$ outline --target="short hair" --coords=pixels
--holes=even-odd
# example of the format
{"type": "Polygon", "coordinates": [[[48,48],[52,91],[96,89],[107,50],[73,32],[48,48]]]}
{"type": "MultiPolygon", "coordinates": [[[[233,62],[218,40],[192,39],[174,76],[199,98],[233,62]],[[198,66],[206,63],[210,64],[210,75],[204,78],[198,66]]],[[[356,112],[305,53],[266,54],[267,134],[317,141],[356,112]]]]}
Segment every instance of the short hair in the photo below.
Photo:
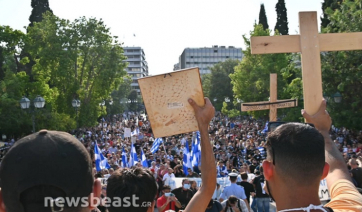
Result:
{"type": "Polygon", "coordinates": [[[231,204],[235,204],[238,200],[238,198],[236,196],[232,195],[228,198],[228,202],[231,204]]]}
{"type": "Polygon", "coordinates": [[[243,180],[247,180],[248,178],[248,176],[246,172],[241,173],[240,175],[242,179],[243,180]]]}
{"type": "Polygon", "coordinates": [[[171,187],[168,185],[164,185],[162,188],[162,190],[166,190],[167,189],[171,190],[171,187]]]}
{"type": "Polygon", "coordinates": [[[325,145],[323,136],[313,127],[306,124],[296,123],[288,123],[280,126],[268,136],[266,147],[268,159],[273,161],[276,170],[282,178],[287,181],[296,183],[301,186],[308,185],[312,182],[319,181],[323,173],[323,169],[325,164],[325,145]]]}
{"type": "Polygon", "coordinates": [[[139,208],[132,205],[128,207],[122,205],[119,207],[115,207],[111,203],[109,209],[108,207],[109,212],[118,212],[122,211],[135,212],[146,212],[149,206],[149,205],[144,206],[142,203],[147,202],[153,202],[157,194],[158,186],[152,172],[146,169],[139,167],[134,167],[129,169],[117,170],[113,175],[108,178],[107,192],[107,196],[112,200],[116,197],[122,199],[128,196],[132,201],[132,196],[135,195],[138,199],[139,208]]]}

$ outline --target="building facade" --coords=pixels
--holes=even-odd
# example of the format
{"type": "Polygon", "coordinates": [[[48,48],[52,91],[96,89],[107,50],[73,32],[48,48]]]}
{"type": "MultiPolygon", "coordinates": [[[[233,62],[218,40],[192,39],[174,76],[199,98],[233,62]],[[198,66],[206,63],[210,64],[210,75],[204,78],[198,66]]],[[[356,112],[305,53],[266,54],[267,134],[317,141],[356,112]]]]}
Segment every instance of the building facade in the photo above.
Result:
{"type": "Polygon", "coordinates": [[[174,65],[174,70],[184,69],[194,67],[199,67],[200,74],[206,74],[211,73],[210,68],[217,63],[222,62],[228,59],[238,60],[242,60],[242,48],[236,48],[233,46],[225,47],[227,46],[219,46],[215,45],[210,48],[205,47],[203,48],[188,48],[184,49],[184,50],[179,58],[179,63],[174,65]]]}
{"type": "Polygon", "coordinates": [[[138,94],[140,94],[140,90],[138,82],[138,79],[143,77],[148,76],[148,64],[145,58],[145,54],[142,48],[140,47],[123,47],[124,51],[124,55],[127,57],[126,62],[128,62],[128,66],[126,69],[127,73],[132,77],[132,81],[131,85],[132,89],[133,89],[137,90],[138,94]]]}

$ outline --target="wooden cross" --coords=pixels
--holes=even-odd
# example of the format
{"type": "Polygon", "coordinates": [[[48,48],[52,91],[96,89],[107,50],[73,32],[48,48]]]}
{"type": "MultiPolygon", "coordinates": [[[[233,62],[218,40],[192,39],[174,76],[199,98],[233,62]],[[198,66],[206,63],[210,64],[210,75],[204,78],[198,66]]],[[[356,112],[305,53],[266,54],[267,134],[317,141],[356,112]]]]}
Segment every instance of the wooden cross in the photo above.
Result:
{"type": "Polygon", "coordinates": [[[302,64],[303,91],[304,101],[304,109],[310,114],[315,114],[318,110],[323,97],[322,90],[321,61],[320,56],[320,52],[327,51],[337,51],[358,50],[362,49],[362,32],[352,33],[319,34],[318,31],[317,12],[300,12],[299,15],[300,35],[269,36],[251,37],[251,50],[252,54],[285,53],[292,53],[301,52],[302,58],[301,64],[302,64]]]}
{"type": "Polygon", "coordinates": [[[277,108],[283,108],[296,107],[297,105],[297,100],[295,99],[281,100],[277,100],[277,74],[270,74],[270,99],[269,101],[259,102],[246,103],[242,103],[241,108],[242,111],[246,111],[269,110],[269,120],[272,121],[277,121],[277,108]]]}

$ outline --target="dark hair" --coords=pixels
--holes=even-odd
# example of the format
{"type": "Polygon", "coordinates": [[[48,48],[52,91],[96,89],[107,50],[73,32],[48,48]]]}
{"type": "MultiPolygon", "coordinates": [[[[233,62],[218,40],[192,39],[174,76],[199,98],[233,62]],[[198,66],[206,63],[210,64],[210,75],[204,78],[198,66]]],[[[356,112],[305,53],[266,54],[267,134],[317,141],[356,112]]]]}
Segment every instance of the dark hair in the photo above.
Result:
{"type": "MultiPolygon", "coordinates": [[[[59,197],[66,198],[66,193],[61,189],[57,187],[48,185],[38,185],[25,190],[20,195],[20,201],[24,207],[24,211],[28,212],[33,211],[50,211],[51,205],[50,201],[46,204],[50,204],[46,208],[44,202],[46,197],[50,197],[54,199],[59,198],[59,197]]],[[[63,212],[78,212],[82,211],[81,207],[81,203],[76,207],[70,207],[67,205],[67,201],[64,202],[64,207],[63,212]]],[[[56,208],[55,203],[54,205],[55,209],[59,208],[56,208]]]]}
{"type": "Polygon", "coordinates": [[[311,182],[319,181],[323,173],[323,169],[325,164],[325,145],[323,136],[314,128],[306,124],[296,123],[288,123],[280,126],[268,136],[266,146],[268,159],[273,161],[276,169],[283,180],[290,182],[294,182],[301,186],[304,185],[310,185],[311,182]]]}
{"type": "Polygon", "coordinates": [[[235,204],[237,202],[238,198],[236,196],[232,195],[228,198],[228,203],[233,204],[235,204]]]}
{"type": "Polygon", "coordinates": [[[171,190],[171,187],[168,185],[164,185],[162,188],[162,190],[166,190],[167,189],[171,190]]]}
{"type": "Polygon", "coordinates": [[[247,180],[248,178],[248,176],[246,172],[241,173],[240,175],[242,179],[243,180],[247,180]]]}
{"type": "Polygon", "coordinates": [[[111,203],[109,209],[108,207],[109,212],[117,212],[121,211],[136,212],[146,212],[149,206],[149,205],[142,207],[142,203],[147,202],[153,203],[157,192],[158,186],[154,177],[152,173],[147,169],[139,167],[132,167],[134,168],[119,170],[115,171],[108,179],[107,191],[107,195],[111,200],[115,197],[121,198],[128,197],[132,199],[133,194],[139,199],[137,199],[139,207],[132,206],[128,207],[122,205],[119,207],[113,207],[111,203]]]}

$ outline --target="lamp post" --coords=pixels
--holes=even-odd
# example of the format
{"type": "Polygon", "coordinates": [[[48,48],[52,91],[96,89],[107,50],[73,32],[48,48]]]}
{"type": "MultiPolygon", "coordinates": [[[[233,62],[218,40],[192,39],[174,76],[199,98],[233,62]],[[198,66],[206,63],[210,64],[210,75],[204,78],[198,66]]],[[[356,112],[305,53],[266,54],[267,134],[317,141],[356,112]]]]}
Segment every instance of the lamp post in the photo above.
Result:
{"type": "Polygon", "coordinates": [[[79,120],[78,113],[79,107],[80,109],[81,101],[78,99],[73,99],[72,102],[72,107],[75,109],[76,113],[77,124],[77,128],[78,128],[79,120]]]}
{"type": "Polygon", "coordinates": [[[340,103],[342,100],[342,95],[338,92],[333,95],[334,101],[336,103],[340,103]]]}
{"type": "Polygon", "coordinates": [[[230,98],[229,97],[225,97],[225,102],[228,103],[230,102],[230,98]]]}
{"type": "Polygon", "coordinates": [[[20,101],[21,110],[22,109],[31,109],[29,110],[32,115],[32,120],[33,134],[35,131],[35,119],[34,112],[35,114],[35,109],[40,109],[44,107],[45,106],[45,102],[44,98],[38,95],[33,101],[34,108],[32,107],[30,107],[30,103],[31,103],[29,99],[25,97],[23,97],[20,101]]]}
{"type": "Polygon", "coordinates": [[[2,140],[4,141],[8,138],[7,137],[4,133],[2,136],[2,140]]]}
{"type": "Polygon", "coordinates": [[[213,101],[216,102],[217,100],[217,98],[214,98],[213,101]]]}

